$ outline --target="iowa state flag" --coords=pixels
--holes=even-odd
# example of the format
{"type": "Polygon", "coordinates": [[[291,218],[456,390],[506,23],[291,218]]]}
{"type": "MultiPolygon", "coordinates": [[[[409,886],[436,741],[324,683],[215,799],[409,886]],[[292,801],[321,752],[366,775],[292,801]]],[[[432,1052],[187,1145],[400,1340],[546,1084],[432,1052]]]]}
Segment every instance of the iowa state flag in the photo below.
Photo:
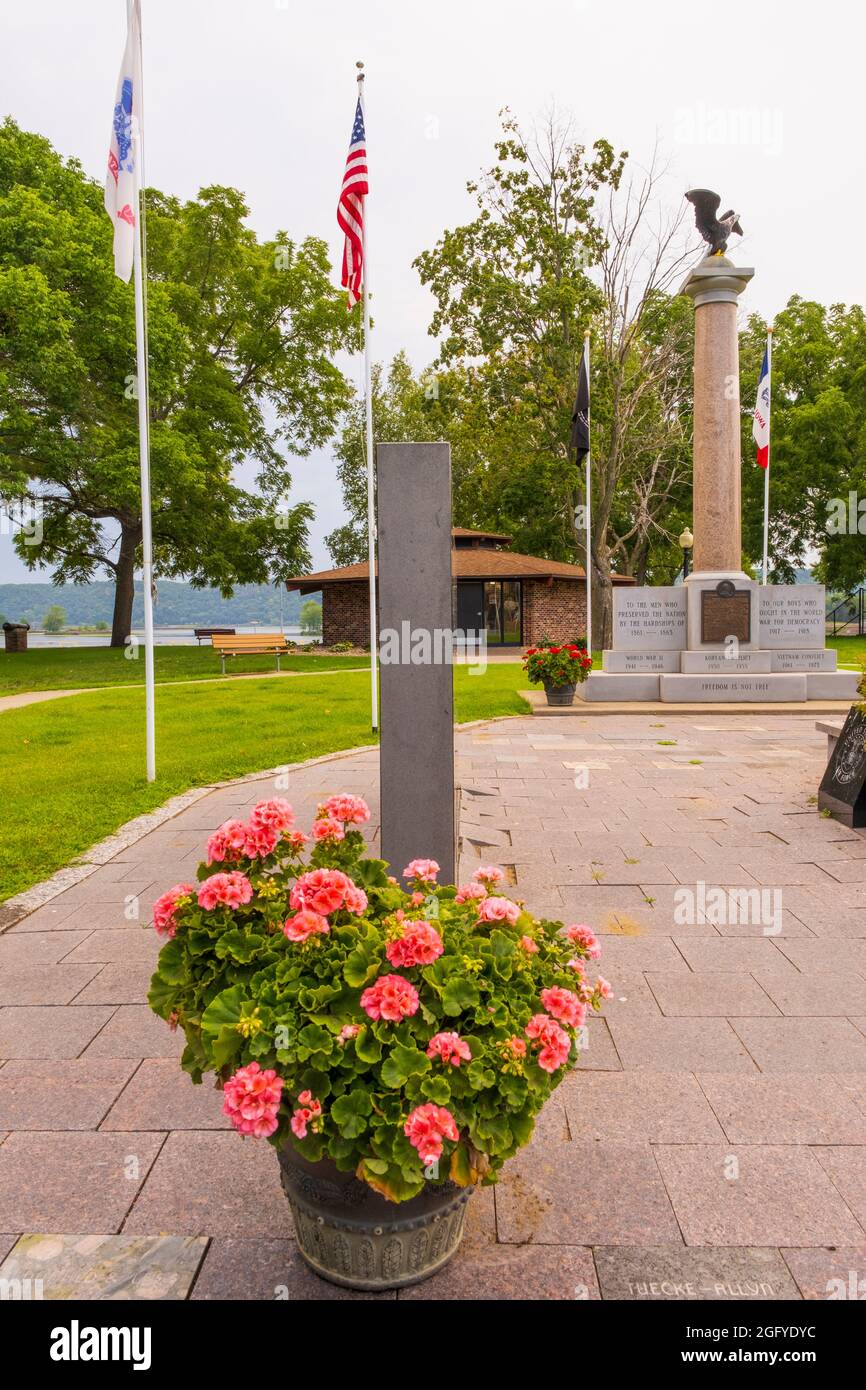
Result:
{"type": "Polygon", "coordinates": [[[767,468],[769,464],[770,424],[770,366],[768,349],[765,347],[758,388],[756,404],[753,420],[753,435],[757,448],[757,462],[760,467],[767,468]]]}
{"type": "Polygon", "coordinates": [[[139,0],[131,5],[128,34],[116,90],[105,190],[104,205],[114,227],[114,262],[116,275],[128,283],[133,267],[137,198],[135,161],[138,157],[135,127],[141,120],[141,61],[139,0]]]}

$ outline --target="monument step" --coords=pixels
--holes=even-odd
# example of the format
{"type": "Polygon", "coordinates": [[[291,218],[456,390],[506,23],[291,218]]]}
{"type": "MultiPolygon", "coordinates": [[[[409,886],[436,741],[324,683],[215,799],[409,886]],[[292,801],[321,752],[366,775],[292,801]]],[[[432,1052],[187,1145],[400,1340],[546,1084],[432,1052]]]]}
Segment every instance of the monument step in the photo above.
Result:
{"type": "Polygon", "coordinates": [[[666,678],[656,673],[617,673],[604,671],[600,672],[593,671],[582,684],[577,685],[577,696],[584,701],[650,701],[659,699],[660,679],[666,678]]]}
{"type": "Polygon", "coordinates": [[[807,674],[773,674],[762,675],[664,674],[659,677],[661,700],[666,703],[697,702],[799,702],[807,700],[807,674]]]}
{"type": "Polygon", "coordinates": [[[855,698],[858,693],[858,687],[861,677],[859,672],[835,671],[818,673],[810,672],[806,674],[808,700],[855,698]]]}

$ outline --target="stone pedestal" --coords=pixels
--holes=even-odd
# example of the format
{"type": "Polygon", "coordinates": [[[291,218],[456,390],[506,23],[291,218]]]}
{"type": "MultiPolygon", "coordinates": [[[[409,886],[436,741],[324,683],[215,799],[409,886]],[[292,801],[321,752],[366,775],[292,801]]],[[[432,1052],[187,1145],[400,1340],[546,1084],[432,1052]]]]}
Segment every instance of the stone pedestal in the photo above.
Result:
{"type": "Polygon", "coordinates": [[[825,597],[822,585],[759,585],[741,569],[741,468],[737,301],[755,272],[735,266],[725,257],[707,257],[691,270],[681,289],[695,304],[694,418],[694,570],[682,586],[614,589],[613,648],[603,653],[603,670],[592,674],[577,692],[584,701],[629,701],[756,703],[855,698],[858,678],[855,673],[836,672],[835,652],[825,651],[825,597]]]}

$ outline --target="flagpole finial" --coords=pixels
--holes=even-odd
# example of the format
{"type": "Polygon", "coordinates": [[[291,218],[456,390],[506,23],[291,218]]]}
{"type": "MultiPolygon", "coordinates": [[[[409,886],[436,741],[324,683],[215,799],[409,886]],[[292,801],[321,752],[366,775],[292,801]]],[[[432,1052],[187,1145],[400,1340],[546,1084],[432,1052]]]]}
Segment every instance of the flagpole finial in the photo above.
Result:
{"type": "Polygon", "coordinates": [[[588,328],[584,332],[584,339],[589,340],[591,336],[591,332],[588,328]]]}
{"type": "Polygon", "coordinates": [[[358,72],[357,81],[360,83],[364,81],[365,77],[364,66],[365,66],[363,61],[358,60],[355,65],[358,72]]]}
{"type": "Polygon", "coordinates": [[[767,324],[767,334],[772,335],[774,331],[774,328],[772,324],[767,324]]]}

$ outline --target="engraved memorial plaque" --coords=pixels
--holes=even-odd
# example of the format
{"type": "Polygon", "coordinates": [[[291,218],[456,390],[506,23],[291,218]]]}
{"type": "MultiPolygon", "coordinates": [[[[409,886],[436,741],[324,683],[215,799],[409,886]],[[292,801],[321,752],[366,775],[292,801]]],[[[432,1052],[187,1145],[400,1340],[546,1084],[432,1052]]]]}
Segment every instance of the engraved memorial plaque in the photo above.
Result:
{"type": "Polygon", "coordinates": [[[701,591],[701,643],[724,643],[729,637],[735,637],[738,641],[748,643],[751,637],[751,590],[737,590],[730,581],[722,581],[714,591],[709,589],[701,591]]]}

